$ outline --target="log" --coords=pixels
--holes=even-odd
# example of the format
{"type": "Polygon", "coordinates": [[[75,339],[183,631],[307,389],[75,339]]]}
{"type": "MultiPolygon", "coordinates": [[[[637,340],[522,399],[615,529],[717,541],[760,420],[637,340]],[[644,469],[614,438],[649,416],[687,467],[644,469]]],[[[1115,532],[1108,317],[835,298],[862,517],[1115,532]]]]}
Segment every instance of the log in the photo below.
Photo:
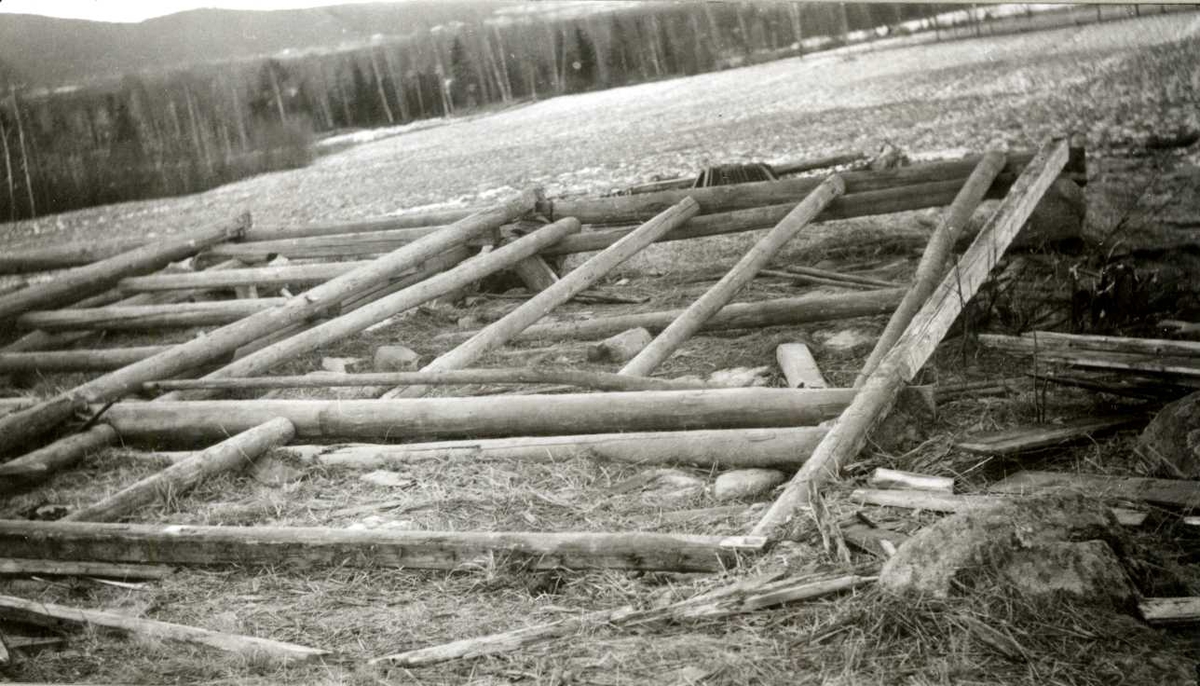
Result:
{"type": "Polygon", "coordinates": [[[141,480],[93,504],[68,514],[62,521],[112,521],[127,515],[138,508],[152,503],[161,498],[173,497],[186,492],[205,479],[223,472],[244,468],[268,450],[288,442],[296,435],[292,423],[282,418],[276,418],[240,433],[209,448],[188,459],[141,480]]]}
{"type": "Polygon", "coordinates": [[[897,307],[855,381],[853,387],[861,387],[901,336],[921,307],[932,294],[947,270],[953,247],[966,225],[1005,164],[1005,153],[998,151],[988,151],[983,156],[933,232],[920,261],[912,284],[906,293],[901,305],[897,307]]]}
{"type": "Polygon", "coordinates": [[[298,569],[345,566],[456,570],[505,558],[530,570],[577,569],[614,569],[710,572],[725,569],[738,555],[761,551],[764,541],[745,537],[704,536],[625,532],[617,533],[561,532],[556,533],[378,530],[352,530],[316,527],[206,526],[0,520],[0,547],[12,555],[83,561],[136,562],[152,559],[161,564],[190,565],[216,565],[289,566],[298,569]]]}
{"type": "Polygon", "coordinates": [[[974,454],[995,456],[1016,454],[1060,446],[1121,430],[1142,428],[1150,421],[1149,417],[1139,413],[1094,417],[1081,417],[1058,424],[1038,424],[1015,427],[1001,431],[971,436],[955,442],[955,447],[974,454]]]}
{"type": "MultiPolygon", "coordinates": [[[[791,298],[774,299],[751,303],[738,303],[727,305],[705,323],[701,330],[708,331],[790,325],[875,315],[888,313],[900,302],[904,291],[899,289],[859,293],[850,293],[833,295],[813,294],[791,298]]],[[[531,326],[515,337],[514,340],[578,338],[583,339],[601,338],[634,328],[645,328],[653,333],[661,331],[685,311],[680,309],[586,319],[573,322],[560,322],[531,326]]],[[[448,338],[459,338],[472,332],[451,334],[448,338]]]]}
{"type": "Polygon", "coordinates": [[[10,398],[0,398],[0,414],[11,412],[31,407],[37,403],[37,400],[33,398],[24,398],[20,397],[10,398]]]}
{"type": "Polygon", "coordinates": [[[220,271],[215,271],[211,268],[199,272],[175,274],[158,274],[124,278],[116,285],[121,292],[130,293],[156,292],[186,289],[214,289],[253,285],[264,287],[280,287],[290,285],[311,285],[320,283],[367,265],[369,260],[325,263],[245,268],[220,271]]]}
{"type": "Polygon", "coordinates": [[[1128,477],[1034,471],[1022,471],[988,487],[990,492],[1027,495],[1071,491],[1078,491],[1094,498],[1127,500],[1188,509],[1200,508],[1200,481],[1178,480],[1138,477],[1128,477]]]}
{"type": "Polygon", "coordinates": [[[313,223],[296,226],[267,226],[255,227],[248,232],[243,240],[249,242],[352,233],[367,233],[390,230],[422,228],[428,229],[433,232],[487,208],[480,206],[435,210],[409,211],[377,218],[313,223]]]}
{"type": "Polygon", "coordinates": [[[27,372],[67,372],[90,371],[109,371],[123,367],[165,350],[171,346],[139,346],[124,348],[42,352],[0,353],[0,373],[27,372]]]}
{"type": "Polygon", "coordinates": [[[400,229],[361,233],[350,233],[313,237],[286,238],[276,240],[220,244],[212,247],[203,253],[202,258],[206,260],[235,259],[250,261],[264,261],[280,256],[290,259],[306,259],[336,257],[350,257],[388,253],[446,227],[433,226],[425,228],[400,229]]]}
{"type": "Polygon", "coordinates": [[[881,288],[892,288],[901,287],[901,284],[863,276],[852,273],[844,273],[810,267],[789,264],[782,267],[783,271],[799,275],[816,277],[858,283],[868,286],[873,286],[881,288]]]}
{"type": "Polygon", "coordinates": [[[68,436],[6,463],[0,466],[0,494],[14,491],[29,487],[44,480],[57,471],[72,466],[90,453],[103,449],[116,442],[118,438],[117,432],[106,424],[98,424],[84,432],[68,436]]]}
{"type": "Polygon", "coordinates": [[[1200,342],[1163,339],[1132,338],[1111,336],[1069,334],[1056,332],[1036,331],[1023,334],[1019,337],[1005,336],[993,334],[981,334],[981,343],[990,347],[1039,353],[1048,351],[1061,352],[1106,352],[1159,357],[1200,357],[1200,342]]]}
{"type": "Polygon", "coordinates": [[[535,293],[545,290],[555,284],[559,279],[552,267],[539,255],[534,255],[518,262],[513,266],[513,270],[524,284],[530,293],[535,293]]]}
{"type": "MultiPolygon", "coordinates": [[[[697,203],[685,197],[675,205],[657,215],[636,230],[588,260],[561,278],[551,287],[542,291],[499,320],[486,327],[455,348],[441,355],[424,367],[423,372],[460,368],[468,366],[490,351],[506,343],[557,307],[583,291],[668,231],[695,215],[698,210],[697,203]]],[[[422,386],[396,387],[384,393],[384,397],[418,397],[428,390],[422,386]]]]}
{"type": "Polygon", "coordinates": [[[978,341],[982,347],[1023,355],[1034,355],[1039,361],[1087,369],[1116,370],[1145,374],[1176,376],[1189,379],[1200,377],[1200,357],[1191,355],[1185,356],[1169,356],[1141,353],[1110,352],[1047,346],[1028,338],[990,334],[978,334],[978,341]]]}
{"type": "Polygon", "coordinates": [[[459,640],[371,659],[367,664],[384,664],[396,667],[418,667],[459,659],[465,659],[510,652],[554,638],[589,633],[601,627],[641,627],[661,623],[677,623],[698,619],[710,620],[802,600],[806,600],[851,590],[875,582],[875,577],[851,575],[831,578],[808,576],[780,579],[773,575],[738,582],[707,592],[686,600],[647,609],[638,609],[632,606],[589,612],[579,616],[480,637],[459,640]]]}
{"type": "Polygon", "coordinates": [[[85,329],[98,329],[116,331],[137,331],[230,324],[251,315],[285,304],[287,298],[260,298],[256,299],[216,301],[162,305],[114,306],[85,309],[65,309],[27,312],[16,319],[16,324],[22,328],[49,331],[71,331],[85,329]]]}
{"type": "Polygon", "coordinates": [[[22,313],[38,308],[50,307],[79,300],[82,296],[115,286],[122,277],[161,269],[171,262],[191,256],[208,246],[239,236],[249,227],[250,219],[247,213],[233,222],[197,232],[191,236],[174,238],[137,248],[83,267],[79,267],[58,275],[52,280],[37,284],[0,298],[0,321],[13,318],[22,313]]]}
{"type": "Polygon", "coordinates": [[[544,227],[495,250],[476,256],[445,272],[436,275],[309,329],[265,347],[205,376],[206,379],[247,376],[267,370],[280,363],[363,330],[396,314],[468,285],[483,277],[509,267],[515,262],[535,254],[546,246],[579,229],[579,224],[571,219],[565,219],[544,227]]]}
{"type": "Polygon", "coordinates": [[[244,400],[164,401],[114,404],[102,413],[103,419],[126,440],[211,441],[239,433],[275,417],[286,417],[295,425],[298,438],[399,439],[421,437],[487,437],[605,433],[617,431],[662,431],[719,428],[757,428],[813,425],[837,415],[854,395],[850,389],[803,390],[754,388],[675,391],[651,391],[592,394],[524,395],[376,400],[244,400]]]}
{"type": "Polygon", "coordinates": [[[876,488],[885,489],[933,491],[953,494],[954,490],[954,479],[950,477],[940,477],[883,468],[877,468],[868,480],[868,484],[876,488]]]}
{"type": "Polygon", "coordinates": [[[0,455],[49,431],[67,419],[79,401],[109,402],[137,389],[146,381],[166,378],[213,360],[262,337],[308,319],[344,300],[454,247],[475,236],[491,230],[527,212],[536,202],[537,192],[528,191],[514,199],[475,215],[376,260],[365,266],[331,280],[289,300],[286,304],[257,313],[147,359],[89,381],[35,407],[0,418],[0,455]]]}
{"type": "Polygon", "coordinates": [[[1191,625],[1200,623],[1200,597],[1180,597],[1176,598],[1146,598],[1139,601],[1138,608],[1144,620],[1152,626],[1174,626],[1191,625]]]}
{"type": "Polygon", "coordinates": [[[272,640],[225,633],[184,625],[136,617],[100,610],[78,608],[39,601],[32,601],[0,594],[0,615],[9,620],[55,628],[72,625],[104,628],[141,636],[151,640],[165,639],[209,646],[223,651],[253,656],[265,656],[288,661],[307,661],[330,655],[328,651],[272,640]]]}
{"type": "Polygon", "coordinates": [[[174,573],[174,568],[165,565],[67,561],[21,558],[0,558],[0,575],[9,576],[27,576],[31,575],[52,576],[75,576],[123,579],[162,579],[174,573]]]}
{"type": "Polygon", "coordinates": [[[324,467],[346,467],[364,469],[399,467],[421,460],[512,460],[530,462],[552,462],[569,460],[582,455],[596,460],[637,464],[672,465],[694,465],[709,468],[761,467],[791,469],[801,464],[827,430],[821,427],[711,430],[665,432],[635,432],[585,435],[451,441],[397,445],[375,444],[288,446],[287,450],[324,467]]]}
{"type": "Polygon", "coordinates": [[[777,361],[789,388],[824,388],[828,387],[813,356],[807,346],[802,343],[785,343],[778,346],[776,350],[777,361]]]}
{"type": "Polygon", "coordinates": [[[544,368],[501,368],[497,369],[472,369],[425,372],[325,373],[291,376],[187,379],[148,382],[142,387],[149,392],[198,389],[213,390],[355,387],[381,385],[415,384],[430,385],[505,384],[558,384],[610,391],[674,390],[706,388],[706,383],[646,378],[633,379],[613,373],[544,368]]]}
{"type": "Polygon", "coordinates": [[[957,512],[980,507],[990,507],[1012,501],[1009,497],[992,495],[959,495],[937,491],[876,489],[856,489],[850,493],[850,498],[854,503],[910,509],[917,509],[941,512],[957,512]]]}
{"type": "Polygon", "coordinates": [[[774,537],[793,519],[798,508],[807,504],[810,496],[824,481],[833,477],[843,461],[858,453],[865,444],[869,430],[894,406],[898,393],[922,367],[963,309],[975,294],[1068,160],[1068,142],[1061,141],[1055,144],[1047,144],[1030,163],[970,247],[908,324],[904,333],[871,374],[853,401],[802,468],[796,474],[753,530],[757,536],[774,537]]]}
{"type": "Polygon", "coordinates": [[[623,363],[633,358],[651,342],[653,338],[649,331],[643,328],[635,328],[620,333],[588,346],[586,356],[589,362],[619,362],[623,363]]]}
{"type": "MultiPolygon", "coordinates": [[[[796,284],[805,284],[821,286],[827,286],[860,290],[878,290],[878,286],[864,284],[857,282],[826,278],[792,273],[787,271],[764,269],[757,274],[763,276],[788,279],[796,284]]],[[[896,284],[892,284],[892,288],[898,287],[896,284]]]]}
{"type": "Polygon", "coordinates": [[[25,273],[82,266],[123,254],[146,245],[145,239],[134,238],[103,241],[90,241],[62,245],[27,248],[13,248],[0,253],[0,274],[12,274],[25,273]]]}
{"type": "Polygon", "coordinates": [[[798,234],[831,200],[844,192],[845,186],[840,176],[831,175],[818,186],[766,235],[756,242],[723,278],[698,298],[645,348],[622,368],[619,373],[634,376],[647,376],[666,360],[675,351],[701,329],[702,325],[734,298],[775,256],[784,245],[798,234]]]}
{"type": "Polygon", "coordinates": [[[773,164],[772,168],[776,175],[780,176],[818,170],[850,164],[868,159],[868,155],[859,151],[781,163],[773,164]]]}

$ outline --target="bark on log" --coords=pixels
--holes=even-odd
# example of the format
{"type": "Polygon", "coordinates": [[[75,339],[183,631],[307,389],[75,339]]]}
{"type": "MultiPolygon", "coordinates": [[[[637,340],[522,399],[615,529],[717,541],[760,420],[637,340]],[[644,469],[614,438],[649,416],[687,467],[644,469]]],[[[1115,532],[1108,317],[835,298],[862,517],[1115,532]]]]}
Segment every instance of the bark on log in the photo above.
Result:
{"type": "Polygon", "coordinates": [[[12,353],[0,353],[0,373],[25,372],[35,371],[42,372],[109,371],[123,367],[170,348],[160,345],[105,349],[12,353]]]}
{"type": "Polygon", "coordinates": [[[0,558],[0,575],[11,576],[43,575],[48,576],[78,576],[120,579],[162,579],[174,573],[174,568],[165,565],[143,564],[130,564],[99,562],[79,562],[23,558],[0,558]]]}
{"type": "Polygon", "coordinates": [[[789,388],[824,388],[828,386],[811,352],[804,343],[785,343],[778,346],[776,350],[777,361],[789,388]]]}
{"type": "Polygon", "coordinates": [[[93,329],[119,331],[138,331],[228,324],[286,303],[287,298],[260,298],[256,299],[217,301],[163,305],[115,306],[85,309],[65,309],[28,312],[16,318],[16,324],[21,328],[49,331],[68,331],[93,329]]]}
{"type": "Polygon", "coordinates": [[[192,565],[240,564],[269,566],[288,565],[301,569],[339,566],[454,570],[503,559],[537,570],[561,569],[614,569],[709,572],[725,569],[741,554],[760,552],[765,541],[753,538],[624,532],[618,533],[565,532],[555,533],[362,530],[313,527],[239,527],[0,520],[0,547],[12,555],[83,561],[138,562],[152,559],[161,564],[192,565]]]}
{"type": "Polygon", "coordinates": [[[468,260],[454,268],[369,303],[353,311],[263,348],[205,376],[206,379],[246,376],[265,371],[279,363],[361,331],[396,314],[463,287],[531,255],[580,228],[578,223],[571,219],[564,219],[539,229],[500,248],[468,260]]]}
{"type": "Polygon", "coordinates": [[[605,433],[617,431],[665,431],[716,428],[791,427],[813,425],[837,415],[854,395],[850,389],[797,390],[787,389],[742,388],[681,391],[657,391],[548,395],[525,395],[377,400],[236,400],[130,403],[116,403],[101,415],[125,440],[182,441],[213,441],[246,430],[277,416],[287,418],[295,425],[298,437],[338,439],[399,439],[423,437],[487,437],[605,433]]]}
{"type": "Polygon", "coordinates": [[[832,175],[823,181],[778,224],[749,250],[720,281],[704,293],[650,343],[620,370],[622,375],[647,376],[693,335],[725,305],[729,303],[774,257],[783,246],[800,232],[831,200],[844,192],[845,186],[840,176],[832,175]]]}
{"type": "Polygon", "coordinates": [[[999,151],[988,151],[979,162],[932,234],[918,266],[912,285],[905,294],[904,299],[894,312],[854,383],[854,387],[860,387],[898,340],[923,304],[930,296],[945,273],[956,240],[1004,166],[1005,154],[999,151]]]}
{"type": "Polygon", "coordinates": [[[106,611],[73,607],[0,595],[0,615],[10,620],[57,628],[67,625],[99,627],[142,636],[152,640],[166,639],[209,646],[223,651],[249,655],[265,655],[286,661],[303,661],[316,659],[331,653],[326,651],[278,641],[213,631],[196,627],[135,617],[106,611]]]}
{"type": "MultiPolygon", "coordinates": [[[[149,392],[198,389],[217,390],[353,387],[366,386],[410,384],[435,385],[510,384],[557,384],[609,391],[676,390],[703,388],[708,387],[705,383],[652,378],[632,378],[608,372],[600,372],[535,368],[501,368],[497,369],[470,369],[427,372],[321,373],[296,376],[283,376],[187,379],[148,382],[142,387],[149,392]]],[[[0,371],[5,357],[0,354],[0,371]]]]}
{"type": "MultiPolygon", "coordinates": [[[[727,305],[705,323],[701,330],[706,331],[790,325],[889,313],[899,303],[904,293],[903,288],[861,293],[851,293],[832,295],[820,294],[727,305]]],[[[653,332],[661,331],[679,316],[685,310],[666,310],[608,317],[600,317],[574,322],[560,322],[531,326],[516,336],[514,340],[579,338],[592,339],[604,337],[634,328],[645,328],[653,332]]],[[[452,334],[449,338],[472,335],[470,332],[452,334]]]]}
{"type": "Polygon", "coordinates": [[[464,659],[510,652],[557,637],[572,635],[606,626],[633,627],[665,622],[677,623],[697,619],[713,619],[851,590],[875,581],[875,577],[850,575],[814,580],[812,576],[782,579],[766,577],[742,581],[704,593],[689,599],[651,609],[637,609],[631,606],[585,613],[579,616],[480,637],[459,640],[371,659],[368,664],[385,664],[398,667],[419,667],[459,659],[464,659]]]}
{"type": "Polygon", "coordinates": [[[970,301],[1068,160],[1068,143],[1062,141],[1047,144],[1030,163],[967,251],[911,320],[904,333],[869,377],[853,401],[802,468],[796,474],[753,530],[755,536],[775,537],[792,520],[798,508],[807,504],[811,492],[836,474],[842,462],[858,453],[865,444],[868,432],[894,405],[899,391],[920,370],[964,307],[970,301]]]}
{"type": "Polygon", "coordinates": [[[24,312],[38,308],[55,306],[81,299],[81,295],[90,294],[114,286],[122,277],[157,270],[174,261],[188,257],[213,244],[239,236],[249,227],[250,219],[247,213],[233,222],[197,232],[190,236],[171,239],[138,248],[104,260],[68,271],[47,282],[38,284],[0,298],[0,321],[11,319],[24,312]]]}
{"type": "MultiPolygon", "coordinates": [[[[636,230],[593,257],[561,278],[551,287],[539,293],[499,320],[486,327],[461,344],[424,367],[423,372],[461,368],[468,366],[490,351],[506,343],[557,307],[589,287],[612,270],[638,253],[665,233],[695,215],[699,206],[686,196],[676,204],[657,215],[636,230]]],[[[420,386],[396,387],[384,393],[384,397],[417,397],[424,394],[427,388],[420,386]]]]}
{"type": "Polygon", "coordinates": [[[287,450],[324,467],[344,467],[366,469],[401,466],[420,460],[512,460],[528,462],[552,462],[569,460],[582,455],[598,460],[636,464],[672,465],[692,465],[710,468],[732,468],[755,467],[791,469],[802,463],[827,430],[822,427],[740,429],[664,432],[645,432],[451,441],[397,445],[371,444],[288,446],[287,450]]]}
{"type": "Polygon", "coordinates": [[[307,319],[346,299],[452,248],[477,235],[493,229],[526,213],[536,203],[536,191],[527,191],[516,198],[466,219],[374,261],[368,265],[333,279],[289,300],[287,304],[258,313],[164,352],[81,385],[33,408],[0,418],[0,455],[47,432],[67,419],[80,399],[92,402],[108,402],[137,389],[143,382],[165,378],[213,360],[261,337],[307,319]]]}
{"type": "Polygon", "coordinates": [[[268,450],[290,441],[296,435],[293,425],[286,419],[276,418],[231,437],[199,453],[190,459],[173,465],[93,504],[68,514],[62,521],[85,521],[100,522],[118,519],[141,507],[164,497],[169,497],[186,492],[205,479],[220,473],[244,468],[268,450]]]}

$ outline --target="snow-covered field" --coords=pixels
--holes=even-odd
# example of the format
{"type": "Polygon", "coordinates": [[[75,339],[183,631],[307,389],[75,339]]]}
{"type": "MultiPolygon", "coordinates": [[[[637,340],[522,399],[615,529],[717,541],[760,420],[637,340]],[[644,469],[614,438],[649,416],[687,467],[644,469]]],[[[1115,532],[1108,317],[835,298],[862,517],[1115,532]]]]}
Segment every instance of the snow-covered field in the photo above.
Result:
{"type": "Polygon", "coordinates": [[[1026,34],[915,46],[857,55],[817,54],[722,72],[558,98],[375,140],[320,158],[307,168],[263,175],[191,196],[119,204],[0,226],[0,242],[51,242],[169,233],[204,225],[249,209],[259,225],[370,217],[433,204],[482,202],[531,185],[543,186],[550,195],[600,192],[653,178],[691,173],[710,163],[787,160],[857,149],[871,151],[886,139],[912,152],[979,148],[995,141],[1027,148],[1053,132],[1082,131],[1094,147],[1183,128],[1200,128],[1200,14],[1180,13],[1026,34]]]}

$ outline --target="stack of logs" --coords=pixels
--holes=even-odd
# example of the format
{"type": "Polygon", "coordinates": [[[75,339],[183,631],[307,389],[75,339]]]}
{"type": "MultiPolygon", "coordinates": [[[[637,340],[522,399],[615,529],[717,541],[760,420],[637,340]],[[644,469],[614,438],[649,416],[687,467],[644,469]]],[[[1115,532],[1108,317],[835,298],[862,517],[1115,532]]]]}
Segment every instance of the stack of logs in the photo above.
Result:
{"type": "MultiPolygon", "coordinates": [[[[871,426],[888,413],[1052,186],[1061,178],[1083,181],[1083,150],[1058,139],[1033,154],[992,152],[968,159],[894,169],[603,198],[548,199],[531,189],[495,206],[400,215],[364,222],[270,230],[252,227],[247,217],[179,239],[140,245],[117,242],[82,248],[11,252],[0,259],[0,272],[72,267],[52,280],[0,296],[0,320],[29,332],[0,351],[0,372],[100,371],[105,373],[46,400],[16,400],[0,418],[0,453],[14,456],[0,467],[0,492],[30,487],[118,440],[209,444],[156,474],[53,522],[0,521],[0,544],[10,557],[28,560],[54,556],[58,563],[277,564],[359,564],[448,569],[497,552],[528,561],[531,567],[718,571],[786,536],[809,497],[864,445],[871,426]],[[184,491],[217,472],[241,468],[271,448],[302,440],[410,441],[421,437],[438,442],[363,448],[390,454],[468,451],[520,459],[584,447],[607,459],[799,468],[748,535],[728,537],[625,532],[591,533],[352,531],[319,528],[164,526],[116,522],[166,492],[184,491]],[[281,363],[347,338],[389,318],[509,268],[521,273],[537,294],[416,372],[340,376],[318,382],[377,387],[378,400],[212,400],[222,390],[313,384],[313,378],[283,380],[262,375],[281,363]],[[651,376],[671,354],[699,331],[802,323],[888,313],[892,318],[853,388],[717,388],[651,376]],[[949,205],[908,287],[732,304],[738,294],[789,241],[814,222],[949,205]],[[720,280],[686,308],[573,323],[537,323],[652,243],[770,228],[720,280]],[[642,327],[651,334],[615,374],[471,368],[482,356],[517,338],[603,337],[642,327]],[[102,350],[66,349],[101,331],[219,326],[181,344],[102,350]],[[564,383],[606,392],[492,397],[423,397],[431,385],[481,382],[564,383]],[[978,205],[988,197],[1002,200],[962,256],[952,250],[978,205]],[[596,253],[560,279],[544,258],[582,252],[596,253]],[[184,304],[195,293],[233,287],[248,298],[184,304]],[[357,257],[358,261],[256,267],[278,256],[297,259],[357,257]],[[256,286],[312,286],[297,296],[254,298],[256,286]],[[182,273],[158,270],[189,256],[207,269],[182,273]],[[525,235],[511,235],[504,227],[533,220],[541,226],[525,235]],[[130,395],[157,394],[150,402],[135,402],[130,395]]],[[[770,581],[723,594],[750,608],[815,594],[811,583],[770,581]]],[[[819,594],[859,586],[864,576],[818,584],[819,594]]],[[[274,646],[280,653],[309,658],[324,651],[274,646]]],[[[780,355],[801,374],[805,360],[794,349],[780,355]]],[[[606,611],[606,621],[632,621],[620,611],[606,611]]]]}

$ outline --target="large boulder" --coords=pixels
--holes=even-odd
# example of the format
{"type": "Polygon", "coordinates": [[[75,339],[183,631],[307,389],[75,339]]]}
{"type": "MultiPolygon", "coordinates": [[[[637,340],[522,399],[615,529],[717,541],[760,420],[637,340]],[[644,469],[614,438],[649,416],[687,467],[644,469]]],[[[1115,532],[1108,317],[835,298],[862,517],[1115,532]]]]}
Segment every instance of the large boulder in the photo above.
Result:
{"type": "Polygon", "coordinates": [[[1119,604],[1132,603],[1136,593],[1123,564],[1124,551],[1129,548],[1112,513],[1104,506],[1080,497],[1049,497],[1015,501],[956,513],[923,530],[902,544],[880,573],[880,586],[895,593],[917,593],[941,598],[1005,584],[1032,596],[1066,593],[1092,599],[1107,599],[1119,604]]]}
{"type": "Polygon", "coordinates": [[[1162,475],[1171,478],[1200,478],[1200,391],[1164,406],[1145,429],[1139,438],[1137,450],[1148,463],[1162,475]]]}

